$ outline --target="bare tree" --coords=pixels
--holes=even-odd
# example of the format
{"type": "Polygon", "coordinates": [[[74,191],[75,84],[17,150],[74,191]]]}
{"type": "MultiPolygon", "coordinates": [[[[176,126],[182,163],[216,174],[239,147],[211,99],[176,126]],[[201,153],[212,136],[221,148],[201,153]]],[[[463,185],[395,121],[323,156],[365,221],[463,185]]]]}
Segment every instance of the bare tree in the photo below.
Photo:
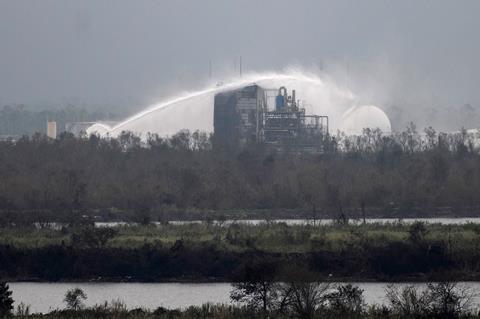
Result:
{"type": "Polygon", "coordinates": [[[330,309],[335,313],[345,317],[346,316],[351,317],[357,315],[361,315],[365,306],[365,302],[363,296],[363,290],[356,286],[350,284],[345,285],[341,285],[336,288],[334,292],[330,293],[327,297],[330,309]]]}
{"type": "Polygon", "coordinates": [[[419,289],[410,284],[401,288],[394,285],[389,285],[386,290],[386,296],[391,310],[399,316],[403,318],[458,318],[471,312],[471,303],[475,295],[470,289],[451,282],[440,282],[438,283],[428,283],[425,289],[419,289]]]}
{"type": "Polygon", "coordinates": [[[84,303],[83,303],[87,298],[87,296],[83,290],[79,288],[75,288],[68,290],[65,296],[64,301],[67,305],[68,308],[72,310],[79,310],[83,308],[84,307],[84,303]]]}
{"type": "Polygon", "coordinates": [[[434,315],[445,318],[458,318],[463,314],[470,313],[472,301],[475,295],[468,287],[460,286],[456,283],[450,282],[440,282],[438,283],[431,283],[427,284],[428,290],[432,301],[431,308],[434,315]]]}
{"type": "Polygon", "coordinates": [[[297,281],[295,282],[291,282],[287,285],[290,296],[290,301],[289,303],[291,312],[296,318],[305,319],[314,318],[316,312],[326,307],[329,293],[332,287],[330,283],[314,281],[297,281]]]}
{"type": "Polygon", "coordinates": [[[241,281],[233,284],[234,288],[230,295],[230,297],[233,301],[245,303],[251,308],[255,310],[261,310],[264,315],[265,315],[274,308],[274,304],[278,297],[278,285],[276,282],[276,267],[275,263],[268,261],[255,262],[255,261],[250,264],[245,265],[240,274],[241,281]]]}
{"type": "Polygon", "coordinates": [[[386,296],[389,306],[393,312],[405,318],[422,318],[427,313],[431,303],[431,297],[427,290],[419,291],[414,285],[407,285],[402,288],[396,285],[388,285],[386,289],[386,296]]]}

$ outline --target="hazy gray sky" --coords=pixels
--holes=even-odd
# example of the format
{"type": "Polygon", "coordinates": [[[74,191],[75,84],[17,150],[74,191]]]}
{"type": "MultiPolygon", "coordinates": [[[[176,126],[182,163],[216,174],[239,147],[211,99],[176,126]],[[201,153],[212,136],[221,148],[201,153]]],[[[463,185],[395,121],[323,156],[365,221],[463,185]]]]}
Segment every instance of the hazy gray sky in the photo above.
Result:
{"type": "Polygon", "coordinates": [[[290,65],[299,65],[308,69],[319,64],[342,85],[348,86],[368,102],[391,104],[423,104],[449,106],[469,104],[480,107],[480,18],[480,0],[438,1],[376,1],[264,0],[260,1],[198,0],[128,0],[74,0],[0,0],[0,103],[20,102],[53,101],[76,97],[82,100],[101,103],[131,100],[142,103],[152,102],[180,87],[189,88],[198,86],[208,78],[208,61],[212,60],[216,77],[232,72],[235,57],[242,55],[246,70],[278,70],[290,65]]]}

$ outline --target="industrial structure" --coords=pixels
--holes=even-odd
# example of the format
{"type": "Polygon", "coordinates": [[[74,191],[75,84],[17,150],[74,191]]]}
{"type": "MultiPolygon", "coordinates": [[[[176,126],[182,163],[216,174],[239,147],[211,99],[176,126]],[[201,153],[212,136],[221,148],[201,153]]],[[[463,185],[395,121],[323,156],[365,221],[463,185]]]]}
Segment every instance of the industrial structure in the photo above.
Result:
{"type": "Polygon", "coordinates": [[[241,88],[216,94],[214,101],[214,145],[218,147],[241,147],[253,142],[264,144],[268,147],[281,151],[293,151],[322,152],[329,125],[327,116],[313,115],[307,115],[304,108],[300,107],[300,102],[296,100],[296,93],[294,89],[290,96],[285,86],[278,89],[266,89],[255,84],[241,88]]]}
{"type": "Polygon", "coordinates": [[[55,139],[57,136],[57,125],[56,121],[53,121],[49,120],[48,122],[47,120],[47,136],[50,138],[55,139]]]}
{"type": "Polygon", "coordinates": [[[69,122],[65,123],[65,131],[72,134],[77,137],[80,137],[85,135],[88,133],[86,133],[88,128],[95,124],[95,122],[69,122]]]}

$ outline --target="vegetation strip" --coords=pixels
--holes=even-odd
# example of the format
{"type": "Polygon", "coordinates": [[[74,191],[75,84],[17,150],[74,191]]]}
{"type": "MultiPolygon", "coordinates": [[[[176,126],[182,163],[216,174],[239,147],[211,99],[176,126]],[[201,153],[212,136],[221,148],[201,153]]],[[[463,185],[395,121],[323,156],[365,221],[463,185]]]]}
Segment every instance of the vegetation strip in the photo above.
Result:
{"type": "Polygon", "coordinates": [[[272,264],[279,281],[289,278],[281,271],[289,265],[295,264],[324,278],[332,278],[338,280],[425,281],[446,278],[458,280],[478,280],[480,276],[480,251],[479,246],[480,224],[448,225],[415,223],[410,225],[396,224],[371,224],[359,225],[339,224],[314,226],[310,225],[263,224],[257,225],[235,224],[225,226],[204,224],[168,225],[120,226],[109,228],[96,228],[88,224],[73,225],[59,229],[31,227],[11,227],[0,230],[0,276],[12,280],[70,281],[83,280],[118,281],[242,281],[241,270],[262,262],[272,264]]]}

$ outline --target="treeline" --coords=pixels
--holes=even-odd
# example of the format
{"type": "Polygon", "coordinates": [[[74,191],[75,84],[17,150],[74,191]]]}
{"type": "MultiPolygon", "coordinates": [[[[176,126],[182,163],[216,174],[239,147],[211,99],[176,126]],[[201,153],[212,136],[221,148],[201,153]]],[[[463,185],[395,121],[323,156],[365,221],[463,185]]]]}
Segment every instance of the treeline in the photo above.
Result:
{"type": "Polygon", "coordinates": [[[349,137],[341,135],[329,137],[323,154],[275,152],[262,145],[251,145],[235,151],[212,147],[212,137],[204,133],[183,131],[169,138],[151,135],[144,141],[130,133],[125,133],[116,139],[101,139],[95,136],[81,139],[65,134],[54,140],[38,135],[0,144],[0,210],[7,220],[20,216],[71,216],[75,213],[107,216],[149,216],[156,219],[171,212],[247,210],[293,210],[316,217],[335,216],[427,216],[441,213],[459,215],[478,215],[480,206],[480,156],[476,137],[464,131],[454,134],[439,134],[430,128],[420,135],[412,124],[406,131],[387,137],[379,131],[365,130],[363,136],[349,137]]]}
{"type": "Polygon", "coordinates": [[[52,120],[57,122],[57,129],[59,133],[65,130],[65,124],[69,122],[75,122],[94,121],[112,119],[113,115],[105,112],[88,111],[84,108],[80,107],[69,106],[55,110],[44,110],[36,111],[24,105],[6,105],[0,108],[0,135],[9,136],[14,136],[31,135],[37,132],[46,134],[46,124],[47,120],[52,120]]]}

